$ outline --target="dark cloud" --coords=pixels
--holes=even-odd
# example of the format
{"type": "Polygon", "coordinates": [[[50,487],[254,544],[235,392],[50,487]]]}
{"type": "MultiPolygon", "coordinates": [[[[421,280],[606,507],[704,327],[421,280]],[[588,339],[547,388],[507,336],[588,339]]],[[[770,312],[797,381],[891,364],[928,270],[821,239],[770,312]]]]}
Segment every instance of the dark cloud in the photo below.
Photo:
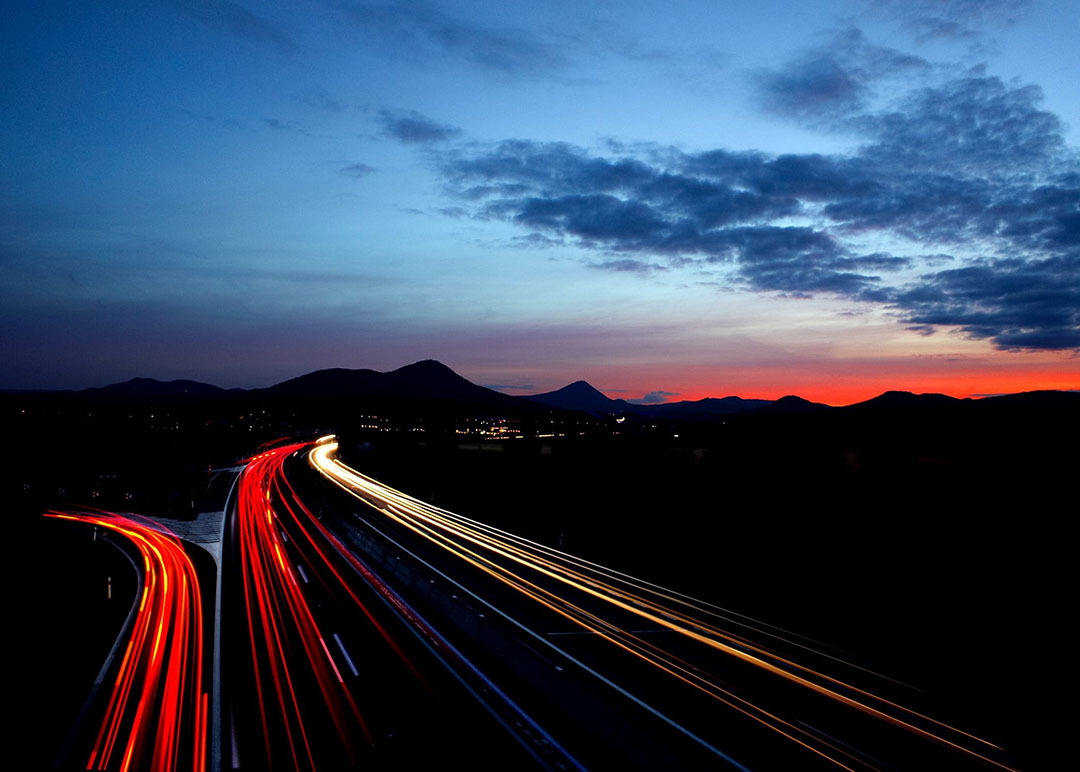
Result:
{"type": "Polygon", "coordinates": [[[665,402],[672,397],[679,396],[680,392],[672,392],[661,390],[657,390],[646,394],[639,399],[634,400],[630,400],[632,403],[645,405],[654,404],[660,404],[665,402]]]}
{"type": "Polygon", "coordinates": [[[509,205],[514,221],[532,228],[565,233],[578,237],[583,243],[602,244],[619,249],[636,249],[645,244],[659,246],[666,236],[669,224],[647,204],[640,201],[624,199],[608,194],[573,194],[550,198],[531,197],[490,205],[489,211],[504,213],[509,205]]]}
{"type": "Polygon", "coordinates": [[[1000,196],[987,211],[985,230],[993,229],[1017,245],[1027,249],[1048,251],[1075,250],[1080,248],[1080,174],[1061,174],[1032,189],[1015,190],[1012,196],[1000,196]]]}
{"type": "Polygon", "coordinates": [[[664,266],[657,265],[646,261],[629,258],[620,258],[597,262],[589,263],[589,266],[598,269],[619,272],[648,274],[658,270],[665,270],[664,266]]]}
{"type": "Polygon", "coordinates": [[[826,198],[829,190],[854,195],[867,189],[864,184],[851,185],[820,156],[768,158],[760,154],[734,154],[718,151],[698,156],[668,155],[671,166],[658,167],[634,158],[597,158],[569,145],[511,141],[477,155],[446,154],[442,168],[450,186],[464,197],[481,201],[477,216],[510,220],[548,238],[566,239],[581,247],[606,251],[609,257],[590,266],[620,272],[646,273],[695,262],[735,264],[739,279],[753,288],[802,295],[824,292],[858,295],[879,283],[878,273],[906,267],[910,260],[879,254],[859,256],[822,229],[769,224],[802,211],[801,194],[808,201],[826,198]]]}
{"type": "Polygon", "coordinates": [[[807,51],[778,69],[762,70],[755,74],[754,80],[763,107],[771,113],[813,121],[833,119],[851,114],[864,106],[876,82],[889,77],[906,76],[930,70],[930,64],[924,59],[892,49],[871,44],[859,29],[847,28],[833,33],[823,45],[807,51]]]}
{"type": "Polygon", "coordinates": [[[414,111],[392,111],[383,109],[378,112],[378,120],[383,126],[386,134],[404,143],[415,144],[435,143],[445,141],[458,135],[462,132],[458,128],[438,123],[414,111]]]}
{"type": "MultiPolygon", "coordinates": [[[[723,148],[693,153],[670,147],[609,143],[601,154],[566,144],[519,140],[445,148],[435,156],[446,187],[477,217],[512,222],[528,230],[527,242],[574,246],[601,255],[585,264],[598,269],[642,274],[677,269],[705,271],[735,287],[801,296],[823,293],[890,305],[909,328],[923,335],[948,326],[1006,349],[1067,349],[1079,347],[1080,161],[1065,143],[1062,121],[1042,107],[1038,88],[1007,82],[976,69],[916,87],[889,109],[872,110],[864,106],[859,88],[890,73],[923,65],[848,33],[843,41],[845,72],[857,74],[855,91],[834,88],[832,120],[864,138],[856,151],[845,155],[738,153],[723,148]],[[864,243],[907,245],[911,254],[870,252],[860,246],[864,243]]],[[[810,93],[788,88],[790,113],[813,103],[810,93]]]]}
{"type": "Polygon", "coordinates": [[[774,290],[798,296],[809,296],[815,293],[829,293],[857,297],[873,292],[881,277],[864,271],[895,271],[907,266],[909,259],[878,254],[863,256],[849,256],[847,249],[825,232],[809,228],[758,226],[751,228],[730,229],[723,234],[739,248],[741,259],[740,274],[748,280],[752,288],[760,290],[774,290]]]}
{"type": "Polygon", "coordinates": [[[771,71],[760,74],[759,81],[765,107],[774,113],[804,116],[850,112],[861,105],[866,89],[865,85],[833,56],[826,52],[802,57],[781,70],[771,71]]]}
{"type": "Polygon", "coordinates": [[[483,69],[506,75],[535,75],[561,70],[567,61],[561,49],[530,31],[511,27],[486,26],[457,18],[432,4],[421,0],[404,0],[386,3],[352,2],[348,0],[325,0],[326,4],[335,10],[360,33],[366,35],[376,34],[381,40],[392,43],[395,49],[442,60],[450,56],[483,69]]]}
{"type": "Polygon", "coordinates": [[[1007,168],[1012,175],[1019,171],[1042,171],[1048,163],[1056,163],[1065,147],[1062,122],[1054,114],[1039,108],[1043,93],[1037,86],[1008,84],[977,69],[961,77],[953,78],[937,86],[918,89],[901,102],[896,110],[853,117],[850,124],[874,140],[863,152],[874,165],[899,168],[934,169],[966,174],[997,175],[1007,168]]]}
{"type": "Polygon", "coordinates": [[[894,305],[903,310],[906,321],[922,329],[932,329],[941,326],[956,326],[973,338],[991,338],[996,347],[1004,349],[1063,349],[1080,348],[1080,251],[1068,256],[1034,260],[1008,259],[988,261],[924,276],[917,285],[896,293],[894,305]]]}
{"type": "Polygon", "coordinates": [[[341,168],[341,173],[347,176],[358,178],[365,177],[375,172],[375,168],[367,164],[357,162],[351,163],[341,168]]]}

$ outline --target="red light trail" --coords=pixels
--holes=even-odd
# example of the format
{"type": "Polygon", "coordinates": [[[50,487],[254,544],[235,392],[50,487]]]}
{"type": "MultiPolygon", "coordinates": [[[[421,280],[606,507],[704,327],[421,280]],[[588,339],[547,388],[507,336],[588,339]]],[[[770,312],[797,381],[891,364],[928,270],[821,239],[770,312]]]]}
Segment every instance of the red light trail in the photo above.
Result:
{"type": "MultiPolygon", "coordinates": [[[[580,768],[555,742],[464,656],[362,562],[319,519],[286,478],[286,462],[294,453],[310,450],[312,443],[295,443],[265,451],[249,459],[237,485],[236,549],[239,553],[246,630],[237,637],[245,638],[251,694],[244,696],[242,683],[233,697],[235,707],[258,703],[258,717],[241,730],[248,740],[238,740],[241,764],[292,769],[350,768],[394,762],[393,750],[380,744],[403,723],[448,748],[464,742],[470,754],[497,752],[510,738],[489,741],[498,724],[527,727],[534,740],[521,748],[527,753],[559,759],[559,768],[580,768]],[[443,669],[448,668],[474,695],[481,694],[492,721],[473,705],[456,704],[454,715],[442,714],[444,702],[464,697],[443,669]],[[408,635],[410,650],[423,657],[415,662],[387,627],[402,633],[408,627],[425,642],[428,654],[408,635]],[[334,627],[353,639],[361,656],[353,661],[334,627]],[[372,671],[397,673],[393,680],[376,687],[372,671]],[[480,750],[467,737],[489,738],[480,750]]],[[[520,766],[525,757],[515,748],[507,757],[511,766],[520,766]]]]}
{"type": "Polygon", "coordinates": [[[111,770],[148,769],[154,772],[186,769],[205,770],[208,698],[204,683],[202,598],[193,563],[178,539],[159,525],[137,516],[93,511],[61,512],[51,511],[45,516],[95,525],[120,534],[135,546],[142,558],[143,585],[138,608],[101,725],[85,768],[89,770],[111,770]]]}
{"type": "MultiPolygon", "coordinates": [[[[519,707],[520,691],[502,690],[478,658],[439,631],[455,627],[450,617],[422,600],[415,606],[385,580],[419,583],[416,576],[386,571],[378,556],[385,543],[447,584],[470,590],[439,569],[463,576],[492,599],[526,615],[521,622],[472,591],[474,600],[514,626],[509,640],[535,641],[553,656],[544,663],[567,662],[615,692],[613,705],[624,698],[736,769],[749,768],[715,743],[711,708],[790,744],[793,753],[810,754],[814,762],[846,770],[882,770],[891,764],[833,735],[834,727],[869,726],[870,744],[909,736],[919,759],[941,753],[954,760],[1011,771],[995,745],[860,685],[874,674],[780,630],[420,501],[357,472],[339,461],[333,436],[266,449],[246,460],[237,480],[231,543],[222,560],[234,578],[223,580],[229,653],[224,720],[230,723],[233,764],[250,769],[316,770],[402,765],[413,756],[384,741],[400,730],[476,753],[491,738],[472,718],[483,712],[455,701],[447,683],[471,693],[500,728],[495,745],[515,739],[514,753],[526,752],[545,769],[582,768],[571,742],[565,745],[519,707]],[[304,504],[302,492],[321,491],[287,478],[302,455],[322,476],[385,519],[367,527],[367,536],[383,540],[364,555],[354,552],[355,531],[333,529],[333,512],[304,504]],[[646,702],[688,690],[706,718],[682,725],[679,704],[646,702]],[[549,641],[552,636],[588,635],[581,660],[549,641]],[[438,568],[397,542],[402,537],[438,564],[438,568]],[[635,690],[659,680],[666,685],[640,698],[635,690]],[[629,664],[607,669],[615,654],[629,664]],[[610,656],[593,658],[602,641],[610,656]]],[[[196,569],[179,538],[149,518],[88,510],[46,512],[46,516],[98,526],[127,539],[138,553],[142,581],[122,657],[109,671],[112,684],[89,749],[86,770],[206,770],[209,715],[203,602],[196,569]]],[[[502,641],[493,621],[489,640],[502,641]]],[[[424,589],[435,581],[421,571],[424,589]]],[[[368,521],[348,507],[360,524],[368,521]]]]}
{"type": "Polygon", "coordinates": [[[323,717],[323,710],[309,709],[312,700],[303,698],[290,655],[298,646],[303,652],[304,675],[313,674],[320,695],[350,764],[356,761],[354,737],[358,735],[371,742],[367,724],[329,651],[326,640],[299,585],[294,569],[286,562],[281,526],[271,505],[272,490],[278,488],[283,460],[305,445],[293,443],[251,457],[239,480],[236,523],[248,636],[266,763],[273,766],[278,745],[288,750],[288,767],[294,769],[315,769],[316,755],[310,735],[312,716],[323,717]]]}

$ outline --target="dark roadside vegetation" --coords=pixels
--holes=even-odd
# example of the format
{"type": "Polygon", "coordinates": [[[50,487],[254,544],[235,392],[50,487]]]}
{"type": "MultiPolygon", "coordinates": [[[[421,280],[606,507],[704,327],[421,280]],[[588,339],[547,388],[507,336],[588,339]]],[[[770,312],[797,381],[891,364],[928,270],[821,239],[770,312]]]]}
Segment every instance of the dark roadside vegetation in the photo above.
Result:
{"type": "Polygon", "coordinates": [[[1076,676],[1066,627],[1071,601],[1073,550],[1066,533],[1076,511],[1075,477],[1080,454],[1073,440],[1080,428],[1080,411],[1072,398],[1068,405],[1016,404],[983,411],[950,408],[739,416],[700,426],[672,425],[663,430],[623,423],[622,434],[579,441],[505,443],[501,451],[408,443],[354,443],[342,449],[347,461],[374,477],[449,509],[836,646],[853,655],[856,661],[926,691],[908,700],[1009,748],[1021,769],[1054,769],[1067,737],[1067,718],[1048,706],[1047,697],[1076,676]]]}
{"type": "Polygon", "coordinates": [[[630,416],[585,415],[529,408],[512,417],[524,438],[493,441],[458,433],[470,418],[497,416],[490,406],[444,400],[251,395],[93,395],[68,393],[0,395],[3,428],[14,452],[3,475],[20,599],[26,604],[13,625],[29,666],[23,671],[26,735],[47,756],[58,747],[130,607],[135,579],[125,556],[80,527],[40,517],[50,507],[89,506],[182,519],[199,512],[213,468],[226,466],[281,436],[340,435],[344,460],[368,474],[436,504],[838,646],[868,665],[925,690],[937,713],[1015,750],[1018,767],[1049,770],[1064,745],[1066,717],[1055,715],[1047,700],[1076,676],[1064,628],[1073,604],[1069,523],[1075,519],[1080,395],[1056,393],[971,402],[735,415],[685,422],[630,416]],[[561,426],[574,437],[534,438],[561,426]]]}

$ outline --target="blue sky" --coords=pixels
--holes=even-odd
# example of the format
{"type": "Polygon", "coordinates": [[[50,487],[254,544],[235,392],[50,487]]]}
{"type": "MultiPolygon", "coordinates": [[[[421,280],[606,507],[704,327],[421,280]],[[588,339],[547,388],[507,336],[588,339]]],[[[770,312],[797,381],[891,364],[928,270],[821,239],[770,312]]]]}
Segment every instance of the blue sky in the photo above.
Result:
{"type": "Polygon", "coordinates": [[[1080,99],[1080,10],[1075,3],[1016,0],[608,3],[360,2],[337,0],[266,4],[180,0],[158,3],[22,3],[6,8],[0,31],[0,312],[5,388],[85,387],[133,377],[194,378],[226,386],[262,386],[324,366],[392,368],[423,358],[439,358],[472,380],[516,393],[548,390],[583,377],[614,396],[777,396],[789,392],[841,403],[896,388],[966,394],[1080,386],[1080,99]]]}

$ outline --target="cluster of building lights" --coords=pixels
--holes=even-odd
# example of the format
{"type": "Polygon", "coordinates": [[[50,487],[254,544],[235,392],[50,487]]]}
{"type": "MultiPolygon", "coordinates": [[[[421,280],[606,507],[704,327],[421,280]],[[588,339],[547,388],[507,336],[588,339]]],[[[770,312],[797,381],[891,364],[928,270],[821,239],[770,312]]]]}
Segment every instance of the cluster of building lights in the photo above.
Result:
{"type": "Polygon", "coordinates": [[[464,427],[459,427],[454,430],[457,435],[486,439],[506,439],[511,438],[516,439],[523,438],[522,432],[516,421],[504,418],[493,419],[489,418],[470,419],[464,427]]]}

